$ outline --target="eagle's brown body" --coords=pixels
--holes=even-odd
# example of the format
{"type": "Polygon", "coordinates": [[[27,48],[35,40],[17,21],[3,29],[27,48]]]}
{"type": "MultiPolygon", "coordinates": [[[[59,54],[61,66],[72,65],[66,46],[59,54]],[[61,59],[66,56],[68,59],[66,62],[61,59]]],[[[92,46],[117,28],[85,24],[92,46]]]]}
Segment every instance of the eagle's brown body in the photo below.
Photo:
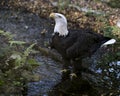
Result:
{"type": "MultiPolygon", "coordinates": [[[[65,16],[59,13],[52,13],[51,12],[50,17],[54,18],[55,22],[54,32],[53,32],[54,34],[52,38],[51,44],[51,48],[53,48],[57,50],[62,56],[64,61],[64,68],[67,68],[65,69],[70,70],[70,65],[72,68],[72,72],[77,73],[81,73],[81,69],[84,70],[84,69],[81,65],[82,58],[89,57],[97,51],[97,49],[104,45],[113,44],[117,41],[108,37],[104,37],[103,35],[99,34],[96,33],[91,30],[82,29],[78,30],[69,30],[68,32],[67,25],[67,20],[65,16]]],[[[63,79],[67,77],[70,73],[71,72],[67,72],[63,75],[63,79]]]]}
{"type": "Polygon", "coordinates": [[[83,59],[85,57],[91,56],[99,47],[107,41],[111,39],[112,38],[105,37],[101,35],[90,31],[81,30],[77,31],[79,30],[75,31],[73,30],[72,32],[71,30],[67,36],[59,36],[59,33],[55,33],[53,37],[52,38],[51,47],[57,50],[62,56],[62,57],[66,59],[70,59],[75,60],[77,58],[83,59]]]}

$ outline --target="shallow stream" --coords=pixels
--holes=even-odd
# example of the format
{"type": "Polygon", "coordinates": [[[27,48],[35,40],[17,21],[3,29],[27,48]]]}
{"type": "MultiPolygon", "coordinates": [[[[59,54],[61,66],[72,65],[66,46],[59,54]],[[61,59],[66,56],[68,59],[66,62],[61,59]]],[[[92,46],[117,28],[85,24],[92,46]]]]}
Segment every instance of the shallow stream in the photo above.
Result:
{"type": "MultiPolygon", "coordinates": [[[[39,46],[44,47],[45,47],[47,42],[49,42],[50,35],[52,31],[53,30],[51,30],[53,26],[51,26],[49,20],[42,18],[41,18],[35,14],[27,12],[16,11],[12,10],[4,9],[5,10],[0,10],[0,30],[2,30],[10,32],[14,35],[16,40],[21,40],[30,43],[37,43],[39,46]],[[45,31],[46,31],[45,35],[41,35],[41,32],[45,31]]],[[[61,77],[61,72],[60,74],[61,67],[62,67],[60,63],[54,61],[48,57],[44,56],[43,56],[40,54],[35,56],[36,60],[40,62],[40,66],[35,70],[34,71],[34,72],[39,74],[40,76],[40,81],[38,82],[30,82],[28,85],[28,96],[47,96],[47,92],[51,90],[53,86],[59,82],[61,77]]]]}

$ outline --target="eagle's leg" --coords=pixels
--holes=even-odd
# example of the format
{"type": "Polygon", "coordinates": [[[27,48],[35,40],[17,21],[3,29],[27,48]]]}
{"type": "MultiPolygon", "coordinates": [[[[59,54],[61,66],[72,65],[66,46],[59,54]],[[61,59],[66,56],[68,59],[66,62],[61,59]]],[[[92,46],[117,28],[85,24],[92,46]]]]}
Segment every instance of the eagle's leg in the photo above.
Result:
{"type": "Polygon", "coordinates": [[[83,66],[82,68],[82,62],[80,61],[72,61],[73,69],[73,73],[77,75],[75,76],[78,77],[80,76],[81,77],[82,70],[83,66]]]}
{"type": "Polygon", "coordinates": [[[83,66],[82,67],[82,62],[78,60],[76,61],[75,61],[71,64],[73,64],[73,73],[75,73],[77,77],[81,77],[82,76],[82,72],[93,75],[95,75],[97,74],[88,68],[83,66]]]}
{"type": "Polygon", "coordinates": [[[69,60],[64,60],[63,68],[62,73],[62,81],[64,81],[70,79],[69,74],[70,76],[71,71],[71,67],[72,69],[71,64],[69,60]]]}

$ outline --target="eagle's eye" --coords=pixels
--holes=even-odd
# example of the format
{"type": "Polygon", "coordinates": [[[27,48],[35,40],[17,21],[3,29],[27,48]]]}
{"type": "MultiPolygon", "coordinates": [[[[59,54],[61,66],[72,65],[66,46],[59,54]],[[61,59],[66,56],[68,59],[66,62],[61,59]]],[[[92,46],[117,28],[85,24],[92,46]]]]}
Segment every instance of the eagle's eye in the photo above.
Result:
{"type": "Polygon", "coordinates": [[[58,16],[59,18],[63,18],[59,15],[58,16]]]}

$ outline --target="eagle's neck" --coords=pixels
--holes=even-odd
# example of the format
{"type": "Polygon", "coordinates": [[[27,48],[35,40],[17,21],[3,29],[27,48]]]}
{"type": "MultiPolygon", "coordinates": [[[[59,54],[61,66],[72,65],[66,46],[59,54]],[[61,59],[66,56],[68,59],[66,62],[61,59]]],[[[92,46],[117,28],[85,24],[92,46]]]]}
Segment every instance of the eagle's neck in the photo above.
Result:
{"type": "Polygon", "coordinates": [[[67,36],[68,34],[67,23],[63,22],[56,22],[54,29],[54,33],[59,33],[59,36],[67,36]]]}

